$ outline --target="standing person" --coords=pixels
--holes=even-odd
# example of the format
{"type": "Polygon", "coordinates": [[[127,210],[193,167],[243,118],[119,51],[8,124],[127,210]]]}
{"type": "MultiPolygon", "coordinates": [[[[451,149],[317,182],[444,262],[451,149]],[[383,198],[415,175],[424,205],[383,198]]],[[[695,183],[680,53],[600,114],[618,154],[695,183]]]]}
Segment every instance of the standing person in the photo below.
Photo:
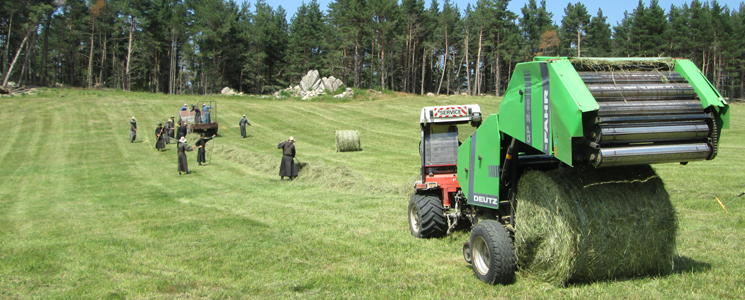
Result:
{"type": "Polygon", "coordinates": [[[242,138],[245,138],[246,136],[246,125],[251,126],[252,126],[248,121],[245,114],[243,114],[243,118],[239,121],[240,131],[241,129],[241,134],[242,138]]]}
{"type": "Polygon", "coordinates": [[[177,134],[176,138],[179,139],[182,137],[185,137],[187,134],[187,125],[188,123],[182,120],[181,123],[180,127],[177,130],[177,134]]]}
{"type": "Polygon", "coordinates": [[[134,115],[130,121],[130,140],[132,144],[134,142],[136,138],[137,125],[134,115]]]}
{"type": "Polygon", "coordinates": [[[202,112],[202,123],[206,124],[210,123],[210,110],[213,108],[205,103],[203,103],[202,112]]]}
{"type": "Polygon", "coordinates": [[[201,133],[201,138],[195,143],[196,148],[197,146],[198,148],[197,160],[200,167],[203,164],[201,163],[206,162],[205,156],[206,150],[206,143],[216,136],[214,135],[211,137],[205,137],[205,133],[201,133]]]}
{"type": "Polygon", "coordinates": [[[198,124],[199,123],[201,123],[201,111],[194,105],[192,105],[191,113],[192,111],[194,114],[194,122],[198,124]]]}
{"type": "Polygon", "coordinates": [[[165,144],[170,144],[170,133],[172,129],[173,124],[169,121],[168,119],[163,129],[164,130],[162,134],[165,142],[165,144]]]}
{"type": "Polygon", "coordinates": [[[162,123],[159,123],[158,126],[155,131],[156,138],[156,142],[155,146],[158,151],[164,150],[165,146],[165,131],[162,123]]]}
{"type": "Polygon", "coordinates": [[[195,146],[189,147],[186,143],[186,137],[181,137],[178,143],[177,150],[178,148],[178,170],[180,176],[184,171],[186,175],[192,173],[188,169],[188,164],[187,157],[185,153],[187,151],[192,151],[195,146]]]}
{"type": "Polygon", "coordinates": [[[174,138],[175,124],[175,117],[173,116],[172,115],[170,119],[168,122],[170,126],[169,125],[169,129],[168,133],[170,137],[170,138],[174,138]]]}
{"type": "Polygon", "coordinates": [[[277,148],[283,150],[283,154],[281,162],[279,174],[281,178],[280,181],[285,181],[284,177],[287,176],[290,181],[291,181],[298,176],[298,171],[294,163],[294,159],[296,152],[294,144],[294,137],[291,136],[288,141],[284,141],[278,144],[277,148]]]}

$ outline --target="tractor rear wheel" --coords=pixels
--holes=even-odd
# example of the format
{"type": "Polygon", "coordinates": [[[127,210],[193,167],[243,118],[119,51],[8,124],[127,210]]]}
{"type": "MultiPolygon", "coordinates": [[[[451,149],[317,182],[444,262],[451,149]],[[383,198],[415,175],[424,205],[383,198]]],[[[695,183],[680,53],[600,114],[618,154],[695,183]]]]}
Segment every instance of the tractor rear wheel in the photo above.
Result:
{"type": "Polygon", "coordinates": [[[441,237],[446,234],[447,227],[442,205],[442,201],[435,194],[426,194],[416,193],[410,197],[408,212],[409,225],[412,235],[419,238],[426,238],[441,237]]]}
{"type": "Polygon", "coordinates": [[[493,220],[485,220],[478,223],[472,231],[470,240],[472,259],[472,267],[476,276],[483,281],[489,284],[506,284],[513,281],[516,268],[516,258],[512,241],[509,234],[503,225],[493,220]]]}

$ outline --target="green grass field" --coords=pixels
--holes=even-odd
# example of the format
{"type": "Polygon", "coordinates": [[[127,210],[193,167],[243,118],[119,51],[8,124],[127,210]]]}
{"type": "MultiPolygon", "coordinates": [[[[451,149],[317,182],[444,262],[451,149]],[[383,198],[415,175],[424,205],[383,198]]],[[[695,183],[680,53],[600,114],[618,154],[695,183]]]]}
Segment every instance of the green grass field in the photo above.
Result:
{"type": "Polygon", "coordinates": [[[471,233],[463,230],[443,239],[419,240],[409,235],[406,208],[418,170],[419,113],[422,106],[477,103],[485,113],[497,113],[499,98],[433,98],[384,94],[378,99],[337,103],[263,99],[247,97],[189,97],[101,91],[46,90],[35,96],[1,98],[0,189],[0,299],[149,299],[192,298],[223,299],[349,298],[390,299],[600,298],[611,299],[743,299],[745,285],[745,196],[731,203],[725,213],[714,197],[727,201],[745,190],[745,106],[733,103],[731,129],[723,131],[718,158],[713,161],[655,166],[670,193],[679,215],[678,256],[674,272],[662,276],[640,277],[558,287],[520,277],[512,286],[488,286],[477,279],[462,258],[461,247],[471,233]],[[196,166],[196,151],[187,153],[192,174],[178,176],[175,144],[158,153],[154,148],[154,128],[186,103],[194,104],[216,99],[221,136],[207,145],[215,148],[209,166],[196,166]],[[281,154],[275,145],[291,135],[296,138],[297,158],[308,165],[295,182],[278,182],[278,167],[281,154]],[[363,152],[335,153],[334,130],[360,130],[363,152]],[[140,131],[137,144],[128,142],[129,118],[136,115],[140,131]],[[243,112],[250,118],[249,137],[241,140],[237,124],[243,112]]]}

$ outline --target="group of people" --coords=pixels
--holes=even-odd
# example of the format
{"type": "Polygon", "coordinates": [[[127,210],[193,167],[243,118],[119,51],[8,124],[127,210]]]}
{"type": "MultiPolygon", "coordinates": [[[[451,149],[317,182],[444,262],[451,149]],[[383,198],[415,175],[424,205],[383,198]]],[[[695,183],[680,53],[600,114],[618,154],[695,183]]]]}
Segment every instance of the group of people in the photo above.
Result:
{"type": "Polygon", "coordinates": [[[210,112],[213,108],[205,103],[203,103],[201,110],[194,105],[191,105],[191,110],[188,109],[188,104],[185,103],[181,108],[180,111],[188,111],[194,113],[194,122],[197,123],[205,123],[203,124],[211,123],[210,112]]]}
{"type": "MultiPolygon", "coordinates": [[[[180,119],[176,130],[174,124],[174,115],[164,125],[160,122],[155,130],[156,139],[155,148],[159,151],[165,151],[165,145],[170,143],[171,138],[177,139],[178,163],[178,167],[179,175],[184,174],[190,174],[188,167],[186,152],[198,148],[197,161],[201,167],[206,161],[206,146],[207,142],[213,139],[216,135],[209,137],[202,133],[200,139],[196,142],[194,146],[189,146],[186,139],[187,131],[187,125],[180,119]],[[177,132],[174,138],[174,128],[177,132]]],[[[294,137],[290,136],[288,140],[280,142],[277,147],[283,151],[279,173],[281,181],[285,181],[285,176],[290,182],[298,176],[298,169],[294,161],[296,152],[294,137]]],[[[195,113],[195,120],[199,120],[203,123],[209,123],[211,107],[205,104],[201,111],[192,104],[192,109],[195,113]]],[[[134,115],[130,121],[130,142],[133,144],[137,136],[137,124],[134,115]]],[[[242,138],[246,138],[246,126],[253,126],[248,122],[245,113],[239,123],[242,138]]],[[[188,110],[187,104],[184,104],[180,111],[188,110]]]]}

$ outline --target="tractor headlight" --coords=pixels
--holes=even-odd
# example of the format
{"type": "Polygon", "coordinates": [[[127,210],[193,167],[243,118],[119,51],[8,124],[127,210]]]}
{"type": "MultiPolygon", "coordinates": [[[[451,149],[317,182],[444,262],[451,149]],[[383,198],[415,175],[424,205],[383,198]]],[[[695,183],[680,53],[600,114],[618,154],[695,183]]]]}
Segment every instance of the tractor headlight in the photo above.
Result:
{"type": "Polygon", "coordinates": [[[474,112],[471,117],[471,121],[474,122],[480,122],[482,121],[482,117],[480,112],[474,112]]]}

